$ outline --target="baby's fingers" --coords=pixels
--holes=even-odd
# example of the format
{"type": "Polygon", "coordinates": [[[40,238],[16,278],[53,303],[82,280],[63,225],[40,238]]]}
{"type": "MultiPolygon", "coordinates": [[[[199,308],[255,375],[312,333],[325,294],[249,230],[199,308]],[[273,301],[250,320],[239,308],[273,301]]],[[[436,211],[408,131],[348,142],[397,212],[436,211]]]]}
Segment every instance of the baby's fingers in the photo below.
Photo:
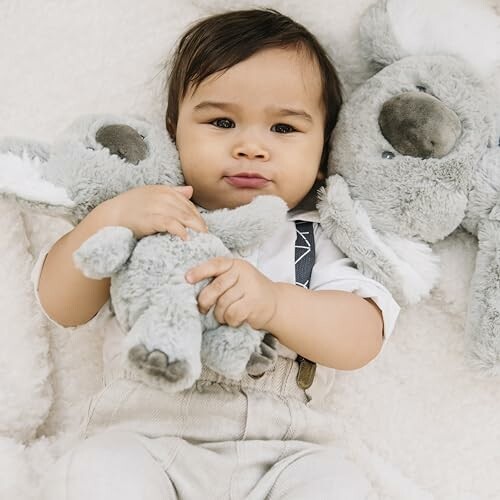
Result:
{"type": "MultiPolygon", "coordinates": [[[[240,293],[234,287],[237,281],[237,275],[230,273],[224,273],[216,278],[199,293],[198,298],[198,306],[201,313],[207,313],[211,307],[217,303],[216,311],[216,317],[220,323],[223,318],[223,312],[226,308],[235,299],[231,300],[235,292],[240,293]],[[225,300],[221,300],[224,296],[225,300]],[[219,313],[219,317],[217,317],[217,313],[219,313]]],[[[241,298],[241,295],[236,298],[241,298]]]]}
{"type": "Polygon", "coordinates": [[[181,222],[176,219],[172,217],[167,216],[165,217],[158,217],[155,221],[155,232],[167,232],[179,236],[181,239],[186,240],[188,239],[188,234],[185,226],[181,222]]]}
{"type": "MultiPolygon", "coordinates": [[[[196,207],[193,202],[192,202],[187,198],[191,197],[183,196],[184,195],[179,196],[181,193],[178,191],[176,191],[176,201],[178,201],[180,207],[187,210],[190,214],[201,222],[206,232],[206,226],[204,221],[200,213],[196,207]]],[[[192,186],[184,186],[181,188],[191,188],[190,194],[192,194],[192,186]]]]}
{"type": "Polygon", "coordinates": [[[185,185],[187,186],[176,186],[172,188],[175,192],[179,193],[188,199],[192,197],[193,191],[193,187],[191,186],[185,185]]]}
{"type": "Polygon", "coordinates": [[[200,215],[194,216],[191,214],[183,214],[182,219],[183,224],[198,232],[207,232],[208,230],[204,220],[202,219],[200,215]]]}
{"type": "Polygon", "coordinates": [[[215,257],[204,262],[190,269],[186,274],[186,280],[191,283],[195,283],[201,280],[217,276],[228,271],[233,267],[234,259],[227,257],[215,257]]]}
{"type": "Polygon", "coordinates": [[[175,213],[179,219],[184,225],[189,227],[196,231],[201,232],[207,232],[207,227],[204,220],[201,215],[196,209],[194,205],[188,200],[184,198],[185,199],[178,199],[179,203],[173,206],[169,205],[170,213],[175,213]]]}

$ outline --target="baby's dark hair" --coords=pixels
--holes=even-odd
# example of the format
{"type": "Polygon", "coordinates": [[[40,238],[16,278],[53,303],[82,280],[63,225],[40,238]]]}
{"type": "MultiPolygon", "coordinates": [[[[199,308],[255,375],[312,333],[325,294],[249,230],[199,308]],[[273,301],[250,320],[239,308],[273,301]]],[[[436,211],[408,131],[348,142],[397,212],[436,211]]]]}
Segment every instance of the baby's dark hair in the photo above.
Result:
{"type": "Polygon", "coordinates": [[[304,27],[276,10],[268,8],[233,11],[211,16],[198,21],[187,30],[179,41],[171,61],[167,84],[168,102],[165,120],[169,135],[175,140],[179,109],[179,105],[191,84],[193,92],[203,80],[215,73],[226,70],[248,58],[260,50],[268,48],[294,48],[298,50],[306,50],[310,56],[316,60],[321,74],[322,84],[322,96],[325,107],[324,145],[320,165],[320,169],[326,177],[330,138],[337,120],[339,110],[342,103],[342,93],[340,81],[331,59],[313,34],[304,27]]]}

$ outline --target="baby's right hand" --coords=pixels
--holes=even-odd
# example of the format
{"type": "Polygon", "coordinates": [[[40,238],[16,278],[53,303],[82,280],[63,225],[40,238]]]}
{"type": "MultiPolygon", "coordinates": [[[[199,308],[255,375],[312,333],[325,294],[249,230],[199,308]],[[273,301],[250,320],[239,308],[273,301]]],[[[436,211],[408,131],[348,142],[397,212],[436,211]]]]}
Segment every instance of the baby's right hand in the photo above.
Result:
{"type": "Polygon", "coordinates": [[[147,185],[131,189],[103,203],[107,205],[107,210],[113,211],[113,218],[117,224],[131,229],[137,239],[160,232],[166,232],[177,235],[185,240],[188,238],[187,227],[200,232],[206,232],[207,228],[203,219],[193,203],[189,200],[194,192],[192,186],[185,186],[171,187],[163,185],[147,185]]]}

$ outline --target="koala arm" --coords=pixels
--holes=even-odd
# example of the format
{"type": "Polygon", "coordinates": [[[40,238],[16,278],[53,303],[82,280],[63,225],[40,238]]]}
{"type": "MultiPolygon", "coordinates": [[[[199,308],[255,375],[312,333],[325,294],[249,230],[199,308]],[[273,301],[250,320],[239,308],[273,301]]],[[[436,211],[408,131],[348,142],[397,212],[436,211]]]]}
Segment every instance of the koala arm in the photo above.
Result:
{"type": "Polygon", "coordinates": [[[120,226],[106,226],[98,231],[89,238],[74,252],[73,257],[74,263],[82,272],[86,277],[94,279],[100,279],[109,277],[120,269],[128,259],[133,251],[137,242],[132,231],[128,228],[120,226]]]}
{"type": "Polygon", "coordinates": [[[474,187],[469,196],[469,203],[466,217],[463,226],[478,238],[478,248],[474,273],[471,280],[468,309],[465,328],[468,357],[472,364],[482,370],[485,374],[496,375],[500,374],[500,304],[498,290],[498,278],[500,272],[500,141],[495,139],[490,149],[486,152],[478,166],[475,177],[474,187]]]}
{"type": "Polygon", "coordinates": [[[480,222],[488,219],[493,220],[500,220],[500,207],[498,203],[500,199],[500,139],[498,139],[498,144],[488,149],[476,166],[471,189],[468,196],[468,202],[465,215],[461,225],[472,234],[477,235],[480,222]]]}
{"type": "Polygon", "coordinates": [[[496,375],[500,374],[500,304],[498,290],[499,286],[498,279],[500,272],[500,206],[496,205],[488,218],[480,221],[478,225],[478,250],[475,269],[471,281],[471,287],[465,328],[468,357],[472,364],[485,372],[485,374],[496,375]]]}
{"type": "Polygon", "coordinates": [[[287,207],[285,202],[277,196],[257,196],[251,203],[232,209],[219,209],[212,212],[206,212],[201,214],[205,221],[210,232],[221,239],[227,248],[235,250],[244,249],[261,243],[271,236],[274,231],[286,220],[287,207]]]}
{"type": "Polygon", "coordinates": [[[347,183],[339,174],[328,178],[326,189],[320,191],[318,207],[322,227],[331,240],[357,265],[361,272],[385,285],[400,304],[416,303],[430,292],[438,277],[438,257],[433,254],[431,249],[426,243],[403,238],[395,234],[382,233],[373,227],[367,213],[360,202],[355,202],[351,197],[347,183]]]}

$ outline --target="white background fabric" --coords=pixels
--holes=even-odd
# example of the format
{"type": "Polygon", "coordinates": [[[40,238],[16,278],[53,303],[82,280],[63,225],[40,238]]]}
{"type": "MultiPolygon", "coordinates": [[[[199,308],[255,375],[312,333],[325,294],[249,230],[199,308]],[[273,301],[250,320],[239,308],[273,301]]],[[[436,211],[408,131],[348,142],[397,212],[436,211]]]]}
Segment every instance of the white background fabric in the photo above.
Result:
{"type": "MultiPolygon", "coordinates": [[[[500,385],[498,380],[483,380],[463,364],[463,324],[467,298],[467,291],[475,254],[475,241],[466,234],[460,233],[435,246],[443,261],[443,278],[429,300],[403,311],[394,333],[380,357],[361,371],[337,373],[334,402],[338,439],[346,445],[351,456],[364,468],[384,499],[423,498],[463,500],[500,498],[500,385]]],[[[4,0],[0,6],[0,68],[0,135],[17,135],[49,141],[77,115],[86,112],[133,112],[161,121],[164,109],[159,72],[172,43],[192,20],[216,8],[249,5],[245,2],[148,0],[142,2],[83,0],[64,1],[4,0]]],[[[33,434],[23,434],[32,444],[25,449],[0,434],[0,498],[33,498],[33,486],[46,463],[69,445],[81,411],[79,403],[100,385],[102,337],[93,331],[83,331],[75,338],[49,327],[53,374],[37,398],[24,402],[40,414],[22,413],[27,425],[46,420],[37,433],[51,438],[32,441],[33,434]],[[52,387],[56,396],[48,418],[42,420],[50,395],[45,387],[52,387]]],[[[3,200],[0,204],[0,233],[9,237],[0,239],[0,334],[3,355],[0,372],[9,385],[32,391],[33,377],[23,369],[34,361],[27,355],[27,332],[37,336],[44,323],[35,313],[29,273],[35,256],[43,244],[68,230],[68,224],[42,216],[22,216],[3,200]],[[19,228],[24,222],[28,240],[19,228]]],[[[359,15],[372,0],[274,1],[267,2],[305,24],[328,46],[337,62],[348,91],[364,76],[364,64],[356,57],[355,26],[359,15]]],[[[11,415],[10,422],[23,423],[12,408],[2,405],[3,417],[11,415]]],[[[38,352],[44,353],[42,333],[38,352]]]]}

